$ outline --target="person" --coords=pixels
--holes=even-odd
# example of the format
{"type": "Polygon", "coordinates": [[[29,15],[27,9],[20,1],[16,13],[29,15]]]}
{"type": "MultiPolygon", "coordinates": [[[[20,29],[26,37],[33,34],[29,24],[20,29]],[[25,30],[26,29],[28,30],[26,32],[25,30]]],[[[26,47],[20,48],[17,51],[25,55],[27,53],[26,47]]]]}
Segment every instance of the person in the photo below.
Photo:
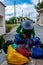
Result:
{"type": "MultiPolygon", "coordinates": [[[[15,37],[14,42],[18,44],[21,43],[19,44],[25,44],[25,48],[29,47],[29,46],[31,42],[32,41],[29,41],[33,39],[30,39],[35,37],[35,32],[33,24],[30,20],[26,20],[24,21],[18,26],[16,32],[19,33],[15,35],[15,37]]],[[[24,45],[22,45],[22,46],[23,46],[24,45]]]]}
{"type": "Polygon", "coordinates": [[[21,23],[18,27],[16,31],[19,35],[23,36],[23,38],[28,38],[26,37],[31,38],[31,36],[32,34],[34,39],[35,35],[35,32],[34,27],[31,21],[29,20],[25,20],[25,21],[21,23]],[[22,28],[22,32],[21,30],[22,28]]]}

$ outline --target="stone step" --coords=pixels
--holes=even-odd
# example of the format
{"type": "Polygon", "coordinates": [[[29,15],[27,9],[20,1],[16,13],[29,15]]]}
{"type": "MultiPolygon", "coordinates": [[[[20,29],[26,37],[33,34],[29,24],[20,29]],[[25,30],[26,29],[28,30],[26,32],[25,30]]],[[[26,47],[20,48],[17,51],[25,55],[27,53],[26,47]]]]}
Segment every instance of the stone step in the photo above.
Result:
{"type": "MultiPolygon", "coordinates": [[[[43,60],[41,59],[34,59],[30,58],[30,61],[26,64],[24,65],[43,65],[43,60]]],[[[0,65],[10,65],[12,64],[8,64],[6,59],[6,55],[2,49],[2,53],[0,55],[0,65]]]]}
{"type": "MultiPolygon", "coordinates": [[[[32,59],[26,64],[24,65],[43,65],[43,60],[39,59],[32,59]]],[[[8,64],[6,60],[4,61],[3,62],[1,65],[10,65],[12,64],[8,64]]]]}

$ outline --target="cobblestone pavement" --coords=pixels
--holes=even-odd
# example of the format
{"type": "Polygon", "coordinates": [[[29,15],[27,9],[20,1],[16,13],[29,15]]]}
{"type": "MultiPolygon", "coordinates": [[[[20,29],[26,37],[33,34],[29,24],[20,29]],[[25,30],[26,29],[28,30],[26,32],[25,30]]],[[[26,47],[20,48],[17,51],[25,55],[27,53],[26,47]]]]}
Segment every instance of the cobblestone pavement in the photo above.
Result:
{"type": "MultiPolygon", "coordinates": [[[[41,27],[37,25],[35,25],[34,28],[35,28],[36,36],[40,37],[40,38],[43,44],[43,27],[41,27]]],[[[43,60],[42,59],[38,60],[40,59],[30,59],[32,60],[25,65],[43,65],[43,60]]],[[[0,54],[0,65],[8,65],[7,61],[6,60],[6,54],[3,52],[4,53],[0,54]]],[[[14,40],[14,36],[16,32],[15,33],[16,28],[14,29],[12,29],[14,30],[4,36],[5,40],[9,40],[7,39],[11,40],[10,39],[14,40]]]]}
{"type": "MultiPolygon", "coordinates": [[[[39,59],[32,59],[26,64],[24,65],[43,65],[43,60],[39,59]]],[[[1,65],[10,65],[12,64],[8,64],[6,60],[4,61],[3,62],[1,65]]]]}

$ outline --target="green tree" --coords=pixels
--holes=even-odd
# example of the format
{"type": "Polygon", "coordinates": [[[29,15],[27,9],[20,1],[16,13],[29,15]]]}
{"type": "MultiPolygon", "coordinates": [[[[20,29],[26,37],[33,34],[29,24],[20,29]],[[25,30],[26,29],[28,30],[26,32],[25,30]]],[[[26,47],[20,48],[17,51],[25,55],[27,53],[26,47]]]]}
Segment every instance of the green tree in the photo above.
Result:
{"type": "Polygon", "coordinates": [[[43,8],[43,0],[35,6],[35,8],[37,11],[42,8],[43,8]]]}
{"type": "Polygon", "coordinates": [[[27,20],[30,20],[30,18],[26,17],[27,20]]]}
{"type": "MultiPolygon", "coordinates": [[[[39,12],[37,11],[43,8],[43,0],[42,1],[38,3],[35,7],[36,11],[39,12]]],[[[40,14],[38,12],[37,20],[38,22],[40,15],[40,14]]]]}
{"type": "Polygon", "coordinates": [[[8,22],[10,24],[16,24],[17,22],[17,21],[16,17],[11,17],[8,22]]]}

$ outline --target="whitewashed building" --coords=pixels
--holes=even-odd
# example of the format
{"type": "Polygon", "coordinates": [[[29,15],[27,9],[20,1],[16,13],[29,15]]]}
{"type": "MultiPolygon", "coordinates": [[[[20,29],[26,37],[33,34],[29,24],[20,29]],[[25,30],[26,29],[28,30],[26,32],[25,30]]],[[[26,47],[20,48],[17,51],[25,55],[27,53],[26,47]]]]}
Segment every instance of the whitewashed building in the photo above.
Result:
{"type": "Polygon", "coordinates": [[[1,1],[0,4],[0,35],[5,34],[5,6],[1,1]]]}
{"type": "Polygon", "coordinates": [[[43,8],[39,10],[38,9],[39,16],[39,20],[37,22],[38,25],[43,26],[43,8]]]}

